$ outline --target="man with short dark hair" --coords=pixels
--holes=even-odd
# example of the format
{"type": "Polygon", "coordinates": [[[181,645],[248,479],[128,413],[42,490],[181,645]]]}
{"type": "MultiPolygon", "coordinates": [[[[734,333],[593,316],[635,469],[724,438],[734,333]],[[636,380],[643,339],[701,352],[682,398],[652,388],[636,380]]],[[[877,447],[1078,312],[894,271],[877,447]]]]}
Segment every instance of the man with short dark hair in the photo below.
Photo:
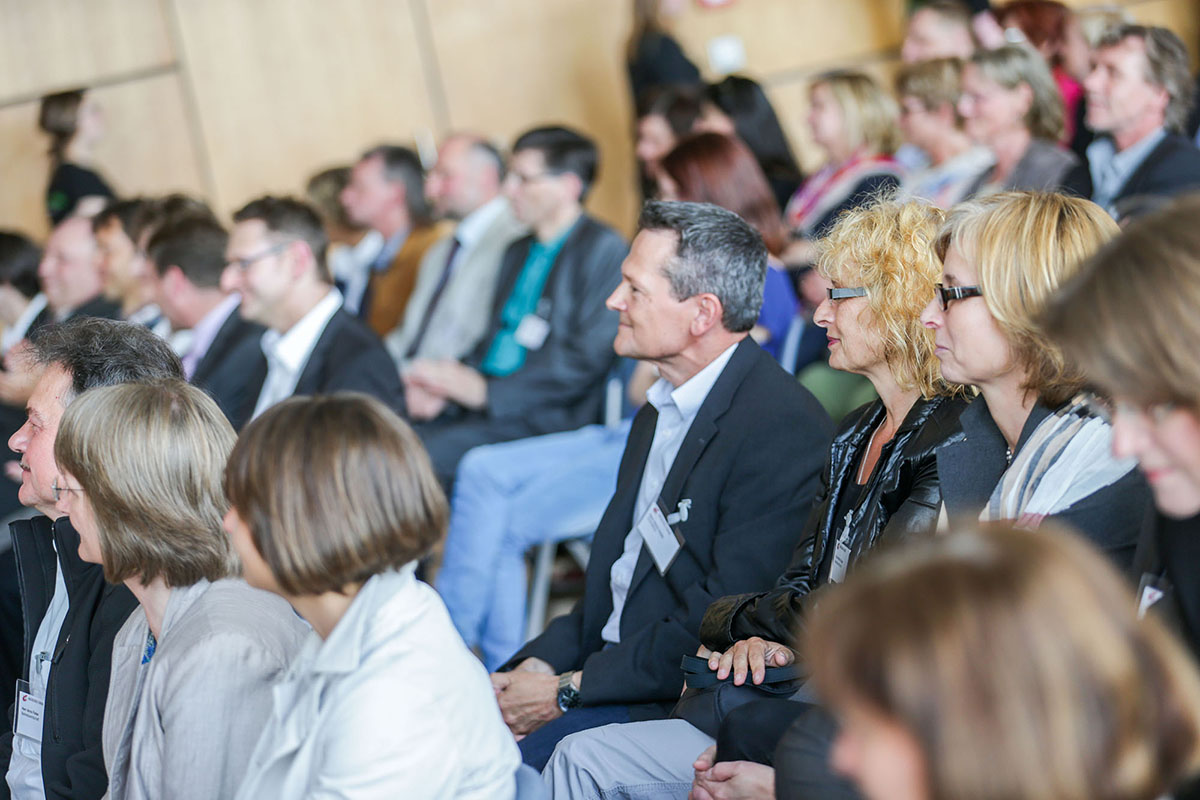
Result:
{"type": "Polygon", "coordinates": [[[382,338],[399,325],[416,281],[422,257],[443,232],[431,220],[424,189],[424,172],[418,155],[408,148],[395,145],[379,145],[366,152],[352,168],[350,182],[341,193],[340,199],[350,220],[378,232],[383,238],[382,248],[363,275],[345,286],[346,308],[355,312],[382,338]]]}
{"type": "Polygon", "coordinates": [[[327,239],[319,217],[309,205],[293,198],[265,196],[247,204],[234,214],[234,226],[226,252],[226,265],[220,284],[223,291],[241,293],[240,314],[268,329],[260,338],[267,368],[250,417],[293,395],[326,394],[342,390],[359,391],[372,395],[393,408],[400,408],[402,392],[397,369],[373,331],[343,309],[341,293],[334,287],[326,262],[327,239]]]}
{"type": "Polygon", "coordinates": [[[599,420],[605,377],[614,359],[609,343],[616,329],[616,315],[604,307],[604,298],[619,281],[619,265],[628,248],[615,231],[584,213],[583,204],[595,176],[598,158],[594,142],[574,131],[557,126],[530,130],[516,140],[505,186],[515,217],[530,227],[533,233],[514,242],[503,256],[488,330],[467,360],[416,360],[405,371],[405,398],[409,417],[424,424],[416,426],[444,486],[451,485],[461,455],[474,446],[577,428],[599,420]]]}
{"type": "Polygon", "coordinates": [[[647,361],[658,368],[661,379],[651,387],[629,435],[614,494],[594,536],[582,601],[519,651],[493,678],[503,716],[520,741],[525,761],[541,769],[562,736],[609,723],[661,717],[680,694],[679,653],[698,650],[700,621],[709,604],[719,596],[769,588],[794,547],[795,535],[815,497],[833,426],[820,404],[748,336],[760,310],[768,255],[760,236],[735,214],[707,204],[650,202],[643,211],[632,248],[621,268],[622,281],[606,302],[621,321],[613,346],[618,355],[647,361]]]}
{"type": "Polygon", "coordinates": [[[462,359],[469,355],[487,330],[502,256],[511,242],[528,231],[524,225],[516,220],[506,198],[500,193],[506,165],[498,151],[483,138],[469,134],[458,134],[448,137],[441,145],[436,163],[426,179],[426,194],[438,217],[455,222],[455,230],[432,246],[423,257],[415,286],[400,325],[386,337],[385,343],[401,368],[414,359],[462,359]]]}
{"type": "Polygon", "coordinates": [[[27,405],[28,421],[8,442],[21,457],[21,502],[42,514],[10,525],[21,584],[25,624],[24,685],[18,695],[15,730],[0,735],[0,761],[7,765],[6,783],[0,790],[0,797],[27,798],[100,798],[108,788],[100,737],[109,682],[113,638],[138,602],[123,585],[106,584],[101,565],[84,563],[78,556],[79,535],[55,509],[60,480],[53,452],[58,426],[66,407],[78,395],[95,387],[181,376],[180,361],[165,342],[141,325],[86,318],[42,329],[31,341],[32,357],[43,369],[27,405]]]}
{"type": "Polygon", "coordinates": [[[1122,25],[1108,31],[1094,53],[1094,68],[1083,84],[1087,92],[1087,125],[1099,136],[1087,149],[1087,162],[1076,168],[1066,180],[1067,187],[1106,208],[1118,221],[1160,206],[1162,199],[1200,188],[1200,151],[1183,134],[1193,98],[1193,85],[1186,46],[1168,29],[1150,26],[1122,25]]]}
{"type": "Polygon", "coordinates": [[[181,356],[185,377],[212,395],[235,429],[240,429],[251,416],[267,366],[260,344],[265,328],[237,314],[241,296],[223,291],[220,285],[229,236],[216,220],[199,216],[168,222],[154,232],[148,243],[146,260],[156,276],[156,302],[174,330],[189,332],[182,341],[181,356]]]}
{"type": "Polygon", "coordinates": [[[120,318],[149,327],[164,338],[171,332],[155,300],[155,284],[154,277],[133,234],[139,218],[145,211],[148,201],[141,198],[111,201],[92,220],[92,227],[96,241],[104,296],[119,305],[120,318]]]}

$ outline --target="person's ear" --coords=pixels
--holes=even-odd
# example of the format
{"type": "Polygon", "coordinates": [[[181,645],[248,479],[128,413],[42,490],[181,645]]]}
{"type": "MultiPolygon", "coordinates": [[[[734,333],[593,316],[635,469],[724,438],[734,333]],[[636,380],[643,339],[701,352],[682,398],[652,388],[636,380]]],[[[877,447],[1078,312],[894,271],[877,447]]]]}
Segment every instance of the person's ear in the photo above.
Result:
{"type": "Polygon", "coordinates": [[[723,306],[719,298],[711,293],[703,293],[692,297],[696,302],[696,311],[691,324],[691,333],[695,338],[705,334],[715,326],[721,326],[723,317],[723,306]]]}

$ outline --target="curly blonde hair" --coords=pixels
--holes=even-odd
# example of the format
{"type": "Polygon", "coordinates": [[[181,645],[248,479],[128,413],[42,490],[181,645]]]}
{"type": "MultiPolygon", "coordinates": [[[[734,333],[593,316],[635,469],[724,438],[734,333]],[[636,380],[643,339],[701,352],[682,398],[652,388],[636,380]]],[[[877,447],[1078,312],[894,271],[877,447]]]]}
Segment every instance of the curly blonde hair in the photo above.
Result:
{"type": "Polygon", "coordinates": [[[1119,233],[1119,227],[1104,210],[1091,201],[1053,192],[1001,192],[982,199],[961,203],[951,211],[937,240],[937,255],[943,259],[952,245],[976,269],[985,304],[1009,343],[1015,362],[1026,370],[1025,390],[1035,391],[1045,404],[1054,409],[1068,400],[1085,384],[1081,370],[1064,358],[1061,348],[1046,335],[1036,319],[1061,285],[1078,272],[1083,262],[1119,233]]]}
{"type": "Polygon", "coordinates": [[[917,388],[926,399],[954,392],[957,388],[942,380],[931,331],[921,323],[920,314],[932,296],[942,268],[934,247],[946,212],[927,203],[883,198],[842,215],[826,237],[817,242],[817,269],[820,274],[843,285],[859,285],[867,288],[868,329],[877,331],[882,341],[884,356],[898,385],[907,391],[917,388]]]}

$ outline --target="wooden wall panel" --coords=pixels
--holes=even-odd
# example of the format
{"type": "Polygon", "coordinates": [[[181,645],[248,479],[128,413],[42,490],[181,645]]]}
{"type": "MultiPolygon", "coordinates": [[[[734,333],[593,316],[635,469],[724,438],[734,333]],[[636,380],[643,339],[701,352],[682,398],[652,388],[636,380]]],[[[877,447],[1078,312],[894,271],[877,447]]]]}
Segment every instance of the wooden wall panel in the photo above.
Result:
{"type": "Polygon", "coordinates": [[[0,0],[0,101],[41,94],[78,85],[90,85],[132,72],[170,65],[174,58],[160,0],[0,0]]]}
{"type": "Polygon", "coordinates": [[[631,103],[624,64],[623,45],[626,29],[625,3],[612,0],[508,0],[481,9],[478,0],[426,0],[436,55],[446,93],[450,128],[477,130],[499,138],[505,146],[524,129],[546,123],[566,123],[596,138],[601,150],[600,176],[588,206],[595,214],[624,230],[630,230],[637,214],[631,136],[631,103]]]}
{"type": "Polygon", "coordinates": [[[176,10],[186,77],[194,87],[204,145],[211,163],[217,205],[227,211],[266,191],[300,191],[307,176],[322,166],[354,159],[366,147],[384,140],[409,142],[416,131],[434,128],[409,3],[382,0],[340,0],[336,3],[313,0],[168,0],[176,10]]]}

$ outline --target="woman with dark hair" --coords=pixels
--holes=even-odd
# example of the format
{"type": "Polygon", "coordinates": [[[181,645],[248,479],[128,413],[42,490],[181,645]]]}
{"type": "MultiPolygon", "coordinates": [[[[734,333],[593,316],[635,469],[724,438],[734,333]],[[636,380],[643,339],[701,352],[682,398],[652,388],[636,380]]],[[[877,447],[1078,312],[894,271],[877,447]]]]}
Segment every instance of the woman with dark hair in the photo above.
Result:
{"type": "Polygon", "coordinates": [[[100,210],[104,202],[116,196],[107,182],[90,167],[94,148],[104,134],[103,114],[98,104],[81,89],[46,95],[41,100],[38,121],[39,128],[51,137],[49,152],[52,170],[46,194],[46,206],[52,225],[56,225],[69,215],[77,212],[88,216],[100,210]]]}
{"type": "Polygon", "coordinates": [[[670,34],[667,19],[679,13],[683,6],[681,0],[632,0],[633,20],[632,30],[626,46],[626,62],[634,103],[638,105],[647,91],[655,87],[678,86],[699,86],[701,82],[699,71],[687,57],[678,43],[670,34]]]}
{"type": "Polygon", "coordinates": [[[803,181],[803,176],[775,112],[760,84],[748,77],[732,75],[706,87],[704,111],[696,129],[738,136],[753,153],[769,184],[778,206],[782,209],[803,181]]]}
{"type": "Polygon", "coordinates": [[[797,299],[779,257],[786,244],[786,235],[774,197],[750,149],[738,139],[714,133],[702,133],[684,140],[662,159],[657,175],[659,199],[714,204],[738,214],[761,234],[769,254],[768,269],[764,289],[764,301],[758,322],[751,334],[762,347],[779,361],[786,335],[797,310],[797,299]]]}

